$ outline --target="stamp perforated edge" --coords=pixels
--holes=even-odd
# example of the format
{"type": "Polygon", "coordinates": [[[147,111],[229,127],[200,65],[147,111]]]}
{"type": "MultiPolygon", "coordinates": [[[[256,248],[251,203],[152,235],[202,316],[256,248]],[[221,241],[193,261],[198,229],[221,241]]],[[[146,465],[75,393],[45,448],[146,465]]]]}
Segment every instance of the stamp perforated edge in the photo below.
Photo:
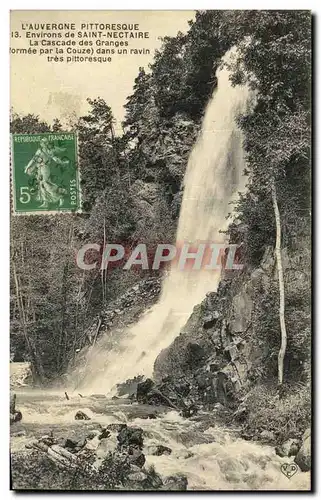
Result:
{"type": "MultiPolygon", "coordinates": [[[[82,209],[82,202],[81,179],[81,174],[79,166],[79,147],[78,132],[71,131],[63,133],[71,133],[75,135],[75,139],[76,147],[75,146],[76,159],[77,185],[79,194],[78,199],[79,208],[76,210],[65,209],[59,210],[50,210],[44,211],[40,210],[26,211],[17,211],[15,201],[14,174],[14,158],[13,139],[14,133],[10,133],[9,159],[10,167],[10,190],[11,194],[10,199],[10,216],[30,216],[45,215],[84,214],[88,214],[88,212],[82,209]]],[[[42,133],[36,134],[41,135],[42,133]]]]}

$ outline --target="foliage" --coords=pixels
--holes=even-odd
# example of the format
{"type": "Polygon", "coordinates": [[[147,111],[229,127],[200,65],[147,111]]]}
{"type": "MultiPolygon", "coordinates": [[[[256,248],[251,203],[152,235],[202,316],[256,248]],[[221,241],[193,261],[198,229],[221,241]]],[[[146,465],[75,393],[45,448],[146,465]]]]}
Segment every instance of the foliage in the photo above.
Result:
{"type": "Polygon", "coordinates": [[[254,387],[246,397],[246,406],[248,414],[246,425],[246,430],[250,432],[260,433],[264,430],[271,431],[275,434],[278,443],[282,443],[290,437],[295,438],[301,438],[305,430],[309,427],[311,420],[311,388],[298,384],[293,387],[287,387],[287,395],[283,398],[279,398],[276,385],[258,385],[254,387]]]}

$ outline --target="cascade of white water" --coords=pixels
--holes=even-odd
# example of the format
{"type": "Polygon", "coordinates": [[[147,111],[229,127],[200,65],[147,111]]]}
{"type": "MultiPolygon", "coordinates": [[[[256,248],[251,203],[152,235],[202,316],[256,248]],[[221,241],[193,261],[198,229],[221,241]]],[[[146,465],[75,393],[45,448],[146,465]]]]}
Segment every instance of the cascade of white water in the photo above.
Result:
{"type": "MultiPolygon", "coordinates": [[[[246,111],[249,95],[248,87],[233,87],[229,79],[230,73],[224,66],[217,71],[218,86],[207,106],[200,135],[190,155],[184,180],[184,192],[177,233],[177,244],[186,243],[209,242],[224,243],[225,237],[222,231],[226,230],[228,224],[227,215],[231,210],[230,203],[236,199],[238,192],[244,190],[244,159],[242,143],[242,135],[236,123],[236,117],[246,111]]],[[[139,320],[136,325],[130,328],[121,343],[114,350],[107,352],[102,348],[103,340],[87,356],[86,369],[81,387],[83,391],[105,393],[118,383],[139,374],[152,376],[154,361],[161,350],[169,345],[179,333],[197,303],[202,301],[208,291],[216,291],[220,278],[220,271],[185,269],[181,271],[173,266],[163,284],[162,292],[158,303],[139,320]]],[[[234,50],[228,52],[224,58],[227,63],[234,50]]]]}

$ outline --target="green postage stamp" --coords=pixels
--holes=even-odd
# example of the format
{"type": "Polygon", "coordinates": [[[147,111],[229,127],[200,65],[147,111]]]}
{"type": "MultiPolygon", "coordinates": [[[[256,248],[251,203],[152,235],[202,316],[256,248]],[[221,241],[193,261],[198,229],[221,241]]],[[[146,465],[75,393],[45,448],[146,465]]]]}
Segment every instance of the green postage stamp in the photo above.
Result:
{"type": "Polygon", "coordinates": [[[77,157],[77,137],[75,133],[50,132],[38,134],[12,134],[12,176],[13,206],[14,214],[72,212],[81,211],[81,200],[79,176],[77,157]]]}

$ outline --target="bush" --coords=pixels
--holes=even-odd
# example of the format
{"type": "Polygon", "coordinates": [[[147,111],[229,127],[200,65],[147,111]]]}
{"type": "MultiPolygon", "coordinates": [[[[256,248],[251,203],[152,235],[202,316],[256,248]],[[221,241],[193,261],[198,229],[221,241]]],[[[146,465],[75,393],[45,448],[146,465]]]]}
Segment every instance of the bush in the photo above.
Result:
{"type": "Polygon", "coordinates": [[[300,438],[308,426],[310,425],[311,417],[310,411],[311,407],[311,398],[310,387],[306,386],[298,385],[291,387],[285,387],[285,396],[280,399],[276,386],[258,385],[246,396],[246,406],[248,411],[248,415],[246,423],[247,432],[258,434],[264,430],[271,431],[275,434],[278,443],[282,443],[289,438],[300,438]]]}

